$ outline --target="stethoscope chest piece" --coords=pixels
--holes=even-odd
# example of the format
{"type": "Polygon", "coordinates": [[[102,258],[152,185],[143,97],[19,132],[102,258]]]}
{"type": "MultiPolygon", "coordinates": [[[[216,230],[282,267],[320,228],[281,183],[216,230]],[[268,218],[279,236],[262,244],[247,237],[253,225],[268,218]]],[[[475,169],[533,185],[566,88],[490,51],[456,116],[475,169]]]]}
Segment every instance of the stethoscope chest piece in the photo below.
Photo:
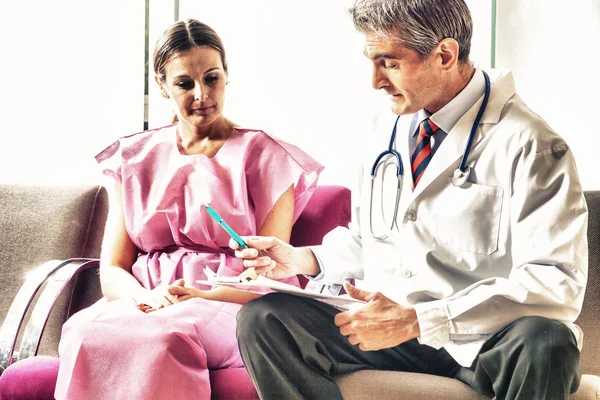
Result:
{"type": "Polygon", "coordinates": [[[469,177],[470,173],[471,172],[470,167],[467,166],[463,172],[459,167],[455,170],[452,178],[452,182],[454,186],[461,187],[466,183],[469,177]]]}

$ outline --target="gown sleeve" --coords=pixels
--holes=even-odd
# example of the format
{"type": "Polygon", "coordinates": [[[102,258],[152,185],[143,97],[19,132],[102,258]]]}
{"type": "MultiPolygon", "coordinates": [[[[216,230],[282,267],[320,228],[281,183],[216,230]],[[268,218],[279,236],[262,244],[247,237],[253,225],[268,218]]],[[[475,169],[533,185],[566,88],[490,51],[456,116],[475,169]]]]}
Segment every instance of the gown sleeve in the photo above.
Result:
{"type": "Polygon", "coordinates": [[[95,156],[95,158],[100,167],[103,174],[121,182],[122,178],[121,169],[122,162],[121,151],[121,141],[117,140],[112,144],[95,156]]]}
{"type": "Polygon", "coordinates": [[[272,137],[262,132],[250,142],[246,158],[246,178],[250,199],[254,206],[257,231],[261,228],[267,216],[280,196],[293,184],[295,190],[294,223],[306,206],[314,191],[320,174],[324,167],[303,151],[297,147],[272,137]]]}

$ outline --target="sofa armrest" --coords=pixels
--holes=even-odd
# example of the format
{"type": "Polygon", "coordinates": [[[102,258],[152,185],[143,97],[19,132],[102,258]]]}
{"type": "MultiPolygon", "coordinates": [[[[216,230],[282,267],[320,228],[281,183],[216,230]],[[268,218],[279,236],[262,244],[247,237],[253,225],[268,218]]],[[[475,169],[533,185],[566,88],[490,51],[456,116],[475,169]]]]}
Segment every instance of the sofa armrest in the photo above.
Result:
{"type": "Polygon", "coordinates": [[[52,310],[58,298],[68,284],[82,271],[88,268],[99,266],[99,260],[95,259],[71,259],[71,261],[58,269],[47,279],[47,283],[40,295],[33,309],[27,324],[24,330],[19,351],[15,357],[15,361],[31,357],[37,355],[41,339],[49,317],[52,310]]]}
{"type": "Polygon", "coordinates": [[[0,374],[15,361],[37,354],[40,339],[46,324],[49,315],[58,297],[63,289],[77,273],[86,268],[99,265],[96,259],[68,259],[66,260],[52,260],[43,264],[28,274],[26,279],[13,301],[0,330],[0,374]],[[37,293],[46,281],[47,283],[33,309],[24,334],[19,352],[15,354],[15,349],[24,320],[37,293]]]}

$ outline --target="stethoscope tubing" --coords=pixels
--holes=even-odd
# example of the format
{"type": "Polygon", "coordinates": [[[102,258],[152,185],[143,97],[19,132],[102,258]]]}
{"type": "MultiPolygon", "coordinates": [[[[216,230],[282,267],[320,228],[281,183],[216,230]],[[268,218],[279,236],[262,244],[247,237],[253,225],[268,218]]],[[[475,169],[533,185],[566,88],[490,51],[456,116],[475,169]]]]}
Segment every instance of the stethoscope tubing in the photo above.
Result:
{"type": "MultiPolygon", "coordinates": [[[[371,186],[370,201],[369,220],[371,233],[374,238],[379,239],[384,239],[388,237],[388,234],[379,235],[375,235],[373,229],[373,221],[372,216],[374,184],[375,177],[381,161],[385,156],[392,156],[396,159],[398,184],[392,223],[389,230],[392,231],[395,224],[397,226],[396,220],[399,207],[399,201],[402,189],[404,168],[400,154],[393,148],[395,141],[397,130],[397,126],[400,116],[398,116],[394,124],[388,147],[386,150],[379,154],[372,167],[371,172],[371,186]]],[[[459,166],[455,173],[462,174],[461,181],[466,183],[470,170],[467,164],[468,159],[474,139],[476,133],[488,103],[491,91],[491,85],[489,75],[484,71],[482,71],[485,81],[485,88],[484,97],[473,124],[471,128],[459,166]]]]}
{"type": "Polygon", "coordinates": [[[485,71],[482,71],[484,76],[485,82],[485,89],[484,96],[483,100],[473,124],[465,147],[461,161],[459,165],[459,169],[461,172],[465,172],[467,168],[467,159],[470,152],[475,135],[488,102],[491,90],[491,86],[490,79],[488,75],[485,71]]]}

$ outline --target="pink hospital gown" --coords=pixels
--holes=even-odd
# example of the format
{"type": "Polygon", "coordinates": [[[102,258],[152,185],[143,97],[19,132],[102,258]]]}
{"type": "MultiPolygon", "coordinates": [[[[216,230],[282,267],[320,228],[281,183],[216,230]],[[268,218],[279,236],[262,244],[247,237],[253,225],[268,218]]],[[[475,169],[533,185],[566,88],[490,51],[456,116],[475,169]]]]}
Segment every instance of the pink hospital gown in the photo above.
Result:
{"type": "MultiPolygon", "coordinates": [[[[228,247],[229,236],[200,205],[205,198],[240,235],[256,235],[279,196],[293,184],[295,188],[294,222],[305,207],[315,188],[322,166],[298,148],[259,131],[237,128],[212,159],[202,155],[182,155],[177,146],[177,124],[120,138],[96,157],[104,173],[121,181],[127,233],[140,251],[132,270],[134,275],[148,290],[184,278],[187,286],[206,278],[203,269],[207,266],[222,275],[233,276],[243,271],[243,265],[228,247]]],[[[65,323],[59,348],[60,366],[55,395],[57,399],[210,399],[209,370],[242,366],[235,337],[236,317],[239,305],[194,298],[148,314],[139,311],[132,299],[109,301],[104,299],[73,316],[65,323]]]]}

